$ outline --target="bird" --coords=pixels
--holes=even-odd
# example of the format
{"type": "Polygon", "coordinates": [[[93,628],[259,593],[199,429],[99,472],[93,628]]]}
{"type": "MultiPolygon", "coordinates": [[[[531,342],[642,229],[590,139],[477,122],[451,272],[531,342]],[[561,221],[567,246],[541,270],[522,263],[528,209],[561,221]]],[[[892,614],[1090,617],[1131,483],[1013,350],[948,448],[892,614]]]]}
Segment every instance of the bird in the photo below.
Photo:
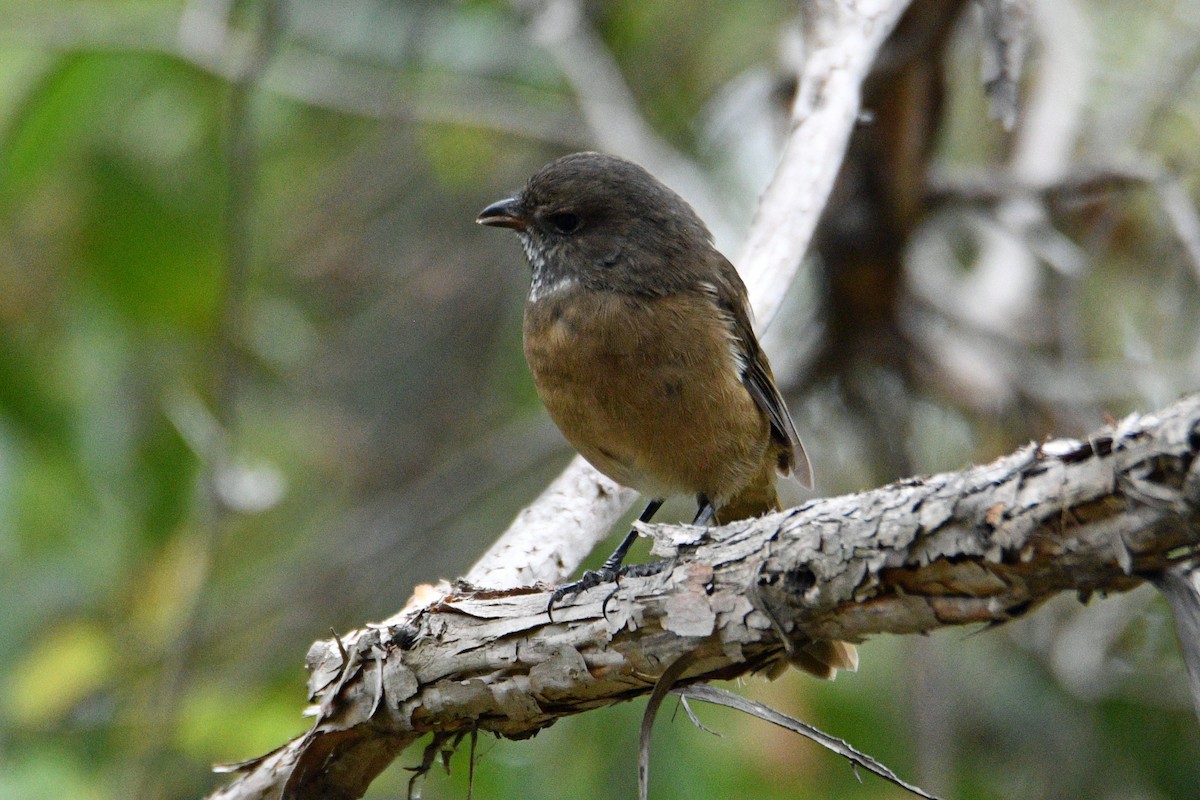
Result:
{"type": "MultiPolygon", "coordinates": [[[[611,155],[586,151],[557,158],[538,170],[517,194],[489,205],[476,216],[478,224],[515,231],[532,271],[523,324],[524,353],[540,399],[568,442],[601,473],[651,499],[640,519],[648,522],[668,496],[691,495],[698,502],[695,524],[726,523],[780,509],[776,476],[790,474],[807,487],[813,486],[810,462],[753,328],[747,290],[735,267],[716,249],[709,229],[685,200],[636,163],[611,155]]],[[[792,661],[823,679],[857,667],[857,651],[845,642],[816,642],[792,661]]],[[[617,576],[637,531],[631,531],[602,568],[556,590],[550,602],[617,576]]]]}

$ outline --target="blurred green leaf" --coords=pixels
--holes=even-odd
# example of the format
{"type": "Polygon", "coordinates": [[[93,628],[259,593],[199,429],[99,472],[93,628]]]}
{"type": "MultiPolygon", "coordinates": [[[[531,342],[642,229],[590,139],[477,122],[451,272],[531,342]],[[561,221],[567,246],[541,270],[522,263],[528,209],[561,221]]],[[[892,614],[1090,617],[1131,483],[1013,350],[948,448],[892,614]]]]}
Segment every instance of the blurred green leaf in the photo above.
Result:
{"type": "Polygon", "coordinates": [[[299,691],[291,684],[276,689],[254,686],[244,686],[236,689],[217,681],[199,681],[185,693],[180,712],[180,722],[175,735],[180,748],[194,758],[208,762],[235,761],[259,755],[303,732],[311,724],[300,715],[299,691]],[[230,719],[240,719],[239,724],[229,725],[230,719]]]}
{"type": "Polygon", "coordinates": [[[108,630],[93,621],[77,620],[43,629],[38,639],[16,664],[8,679],[5,694],[6,716],[18,726],[30,728],[52,728],[59,724],[76,704],[110,680],[116,660],[115,647],[108,630]]]}

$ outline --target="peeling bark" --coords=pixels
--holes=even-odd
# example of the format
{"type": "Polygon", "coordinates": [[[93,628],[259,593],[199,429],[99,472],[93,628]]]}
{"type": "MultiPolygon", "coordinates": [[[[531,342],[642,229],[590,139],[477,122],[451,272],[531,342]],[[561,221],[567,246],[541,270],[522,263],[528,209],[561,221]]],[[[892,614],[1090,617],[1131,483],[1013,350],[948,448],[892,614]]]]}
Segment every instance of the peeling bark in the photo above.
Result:
{"type": "Polygon", "coordinates": [[[496,591],[461,585],[380,625],[312,646],[310,689],[320,703],[314,729],[273,753],[233,768],[244,773],[213,797],[357,797],[395,755],[425,733],[446,736],[479,728],[512,738],[528,737],[564,716],[648,694],[669,664],[686,655],[685,684],[773,669],[813,639],[861,640],[873,634],[922,632],[949,625],[1005,622],[1064,590],[1087,596],[1125,590],[1198,553],[1200,542],[1200,395],[1194,395],[1155,415],[1132,416],[1085,439],[1032,444],[992,463],[959,472],[910,479],[860,494],[812,501],[800,507],[718,528],[645,525],[667,563],[660,573],[593,588],[547,616],[548,589],[540,586],[496,591]]]}

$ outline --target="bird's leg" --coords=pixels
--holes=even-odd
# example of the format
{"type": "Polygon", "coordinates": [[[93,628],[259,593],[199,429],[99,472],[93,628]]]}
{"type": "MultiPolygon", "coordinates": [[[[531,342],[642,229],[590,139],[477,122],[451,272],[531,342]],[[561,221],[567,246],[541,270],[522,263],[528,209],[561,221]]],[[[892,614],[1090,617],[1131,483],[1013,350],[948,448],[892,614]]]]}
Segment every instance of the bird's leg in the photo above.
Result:
{"type": "MultiPolygon", "coordinates": [[[[637,564],[619,568],[620,558],[615,565],[617,580],[620,576],[643,577],[656,574],[662,571],[669,562],[665,561],[659,561],[646,564],[637,564]]],[[[697,494],[698,511],[691,524],[704,526],[712,522],[715,516],[715,508],[709,499],[703,494],[697,494]]],[[[602,613],[607,619],[606,610],[609,602],[617,593],[619,586],[602,602],[602,613]]],[[[624,551],[619,548],[609,561],[618,556],[624,557],[624,551]]],[[[632,540],[628,537],[623,546],[627,551],[627,546],[632,540]]],[[[641,521],[649,521],[648,517],[641,521]]]]}
{"type": "MultiPolygon", "coordinates": [[[[603,564],[598,572],[602,573],[619,570],[627,554],[638,534],[636,527],[629,532],[621,543],[603,564]]],[[[652,500],[639,516],[638,522],[649,523],[653,517],[663,504],[663,500],[652,500]]]]}
{"type": "MultiPolygon", "coordinates": [[[[635,527],[627,534],[625,538],[598,570],[585,572],[579,580],[559,586],[552,594],[547,607],[547,614],[552,618],[552,607],[564,597],[581,592],[605,582],[615,581],[619,575],[622,563],[638,534],[635,527]]],[[[662,499],[651,500],[638,518],[639,522],[648,523],[663,504],[662,499]]]]}

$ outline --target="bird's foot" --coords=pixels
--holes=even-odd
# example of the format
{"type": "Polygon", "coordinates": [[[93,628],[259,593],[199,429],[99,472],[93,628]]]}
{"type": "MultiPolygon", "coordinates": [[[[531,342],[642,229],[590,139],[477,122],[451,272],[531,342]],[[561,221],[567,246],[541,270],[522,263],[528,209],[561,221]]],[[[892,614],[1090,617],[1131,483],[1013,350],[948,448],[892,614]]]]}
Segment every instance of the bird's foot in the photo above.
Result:
{"type": "Polygon", "coordinates": [[[553,621],[553,607],[564,598],[574,595],[603,584],[610,583],[617,584],[602,605],[602,614],[606,614],[606,606],[619,589],[619,584],[622,577],[640,578],[658,574],[666,568],[668,561],[657,561],[652,563],[621,566],[612,566],[607,563],[597,570],[589,570],[583,573],[578,580],[557,587],[552,593],[546,609],[548,617],[553,621]]]}
{"type": "Polygon", "coordinates": [[[604,583],[617,582],[621,573],[621,567],[610,567],[606,564],[598,570],[589,570],[584,572],[579,579],[562,585],[556,588],[551,595],[546,611],[549,618],[553,621],[553,607],[562,599],[582,592],[604,583]]]}

